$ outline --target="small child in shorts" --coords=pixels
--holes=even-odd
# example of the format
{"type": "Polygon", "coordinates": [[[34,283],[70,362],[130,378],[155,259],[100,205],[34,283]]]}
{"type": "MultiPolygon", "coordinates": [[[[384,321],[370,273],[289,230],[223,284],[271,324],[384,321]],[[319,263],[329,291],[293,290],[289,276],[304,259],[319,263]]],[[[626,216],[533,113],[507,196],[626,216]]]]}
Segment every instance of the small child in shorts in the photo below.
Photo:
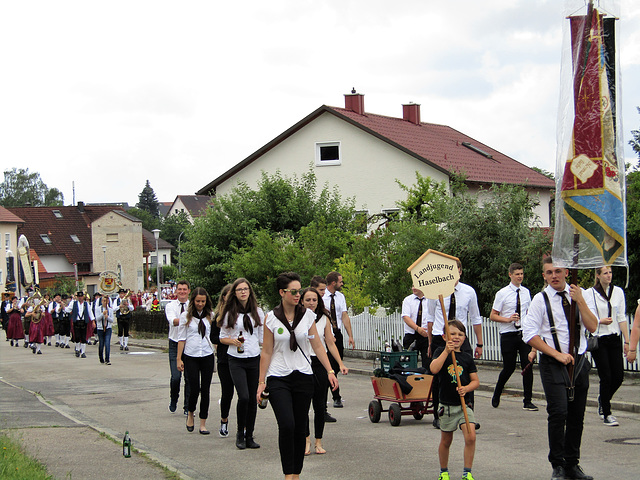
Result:
{"type": "Polygon", "coordinates": [[[466,428],[464,415],[461,404],[461,400],[465,394],[478,388],[479,381],[475,364],[472,356],[460,350],[466,336],[465,326],[458,320],[448,321],[450,338],[445,347],[438,348],[434,353],[430,367],[431,373],[439,376],[440,412],[440,420],[441,440],[438,451],[441,470],[439,480],[450,480],[448,469],[449,450],[453,439],[453,432],[459,428],[463,431],[465,443],[464,452],[464,469],[462,479],[473,480],[471,471],[475,450],[476,435],[475,430],[475,420],[472,409],[467,408],[467,413],[471,428],[466,428]],[[458,387],[451,356],[451,352],[455,352],[458,373],[462,387],[458,387]]]}

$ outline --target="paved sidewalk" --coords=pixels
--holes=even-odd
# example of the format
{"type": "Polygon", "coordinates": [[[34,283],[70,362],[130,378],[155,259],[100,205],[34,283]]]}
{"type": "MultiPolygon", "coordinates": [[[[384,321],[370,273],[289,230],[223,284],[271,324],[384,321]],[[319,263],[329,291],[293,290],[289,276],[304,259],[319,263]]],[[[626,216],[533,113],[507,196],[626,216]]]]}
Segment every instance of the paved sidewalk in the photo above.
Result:
{"type": "MultiPolygon", "coordinates": [[[[95,347],[88,347],[88,359],[77,359],[68,351],[45,346],[43,356],[31,355],[27,349],[10,349],[8,342],[0,342],[0,428],[24,443],[27,452],[47,466],[50,474],[59,479],[126,479],[167,478],[167,472],[177,472],[173,478],[194,479],[215,478],[226,479],[281,478],[271,409],[259,412],[257,439],[264,447],[254,452],[238,451],[233,446],[233,438],[222,439],[217,436],[217,397],[213,392],[209,428],[213,433],[207,438],[185,432],[183,415],[170,415],[166,409],[168,390],[168,367],[165,354],[167,340],[134,340],[130,342],[131,352],[112,351],[113,366],[100,365],[97,361],[95,347]],[[131,430],[134,444],[144,455],[137,453],[127,460],[121,454],[122,433],[125,428],[131,430]],[[210,470],[221,453],[229,470],[210,470]]],[[[345,362],[354,378],[340,379],[346,402],[345,409],[330,409],[339,424],[327,424],[325,445],[329,455],[313,455],[305,461],[304,479],[370,478],[389,473],[378,463],[385,444],[400,446],[410,434],[430,446],[437,445],[439,434],[425,418],[421,424],[410,417],[398,428],[371,424],[366,416],[366,406],[371,398],[371,385],[361,376],[370,376],[374,361],[348,357],[345,362]],[[344,471],[335,471],[336,460],[344,471]],[[375,434],[368,444],[364,439],[375,434]]],[[[542,411],[531,414],[521,412],[521,376],[516,371],[507,386],[500,409],[491,409],[489,401],[500,370],[498,365],[479,362],[480,387],[476,402],[483,421],[482,434],[486,437],[478,445],[477,462],[480,473],[499,461],[501,442],[510,440],[498,430],[497,418],[508,418],[509,428],[516,432],[531,428],[532,419],[538,422],[539,438],[532,444],[538,449],[539,464],[545,463],[545,425],[544,400],[537,370],[534,382],[534,392],[542,411]]],[[[613,412],[620,417],[626,415],[617,429],[602,426],[591,408],[588,417],[590,432],[597,431],[601,435],[614,435],[616,442],[640,436],[636,414],[640,413],[640,378],[628,375],[613,402],[613,412]]],[[[619,460],[618,467],[638,472],[637,458],[631,452],[619,460]]],[[[592,375],[588,407],[597,405],[597,375],[592,375]]],[[[597,460],[605,464],[610,453],[602,449],[597,460]]],[[[549,478],[546,469],[526,478],[549,478]]],[[[232,406],[231,421],[235,422],[235,410],[232,406]]],[[[495,473],[492,478],[509,478],[495,473]]],[[[435,464],[435,454],[428,461],[435,464]]]]}

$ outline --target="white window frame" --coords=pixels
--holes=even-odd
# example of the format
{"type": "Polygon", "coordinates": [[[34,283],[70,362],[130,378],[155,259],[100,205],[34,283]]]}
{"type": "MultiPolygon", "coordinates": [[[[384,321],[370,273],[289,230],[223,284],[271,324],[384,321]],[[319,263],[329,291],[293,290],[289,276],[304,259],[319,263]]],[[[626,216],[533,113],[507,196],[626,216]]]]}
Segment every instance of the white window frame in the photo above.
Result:
{"type": "Polygon", "coordinates": [[[107,233],[106,236],[106,242],[118,242],[118,233],[107,233]]]}
{"type": "Polygon", "coordinates": [[[11,233],[5,233],[5,250],[10,250],[11,248],[11,233]]]}
{"type": "Polygon", "coordinates": [[[76,234],[71,234],[70,236],[73,242],[77,244],[80,244],[81,242],[79,238],[76,234]]]}
{"type": "Polygon", "coordinates": [[[44,244],[49,245],[53,244],[52,243],[52,241],[48,234],[40,234],[40,236],[44,244]]]}
{"type": "Polygon", "coordinates": [[[336,166],[341,165],[342,161],[341,141],[332,141],[328,142],[315,142],[315,166],[336,166]],[[322,147],[335,147],[338,146],[338,159],[332,160],[321,160],[321,151],[322,147]]]}

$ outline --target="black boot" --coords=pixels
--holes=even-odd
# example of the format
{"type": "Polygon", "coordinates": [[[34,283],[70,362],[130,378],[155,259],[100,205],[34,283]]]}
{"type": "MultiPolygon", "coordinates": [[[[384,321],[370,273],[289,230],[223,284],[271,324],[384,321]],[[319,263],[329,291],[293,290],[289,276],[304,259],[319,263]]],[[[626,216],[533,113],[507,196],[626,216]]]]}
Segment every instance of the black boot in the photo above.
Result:
{"type": "Polygon", "coordinates": [[[252,435],[248,436],[246,436],[245,445],[246,443],[246,448],[252,449],[256,449],[260,448],[260,445],[255,442],[252,435]]]}
{"type": "Polygon", "coordinates": [[[244,432],[238,432],[236,436],[236,447],[239,449],[246,449],[247,445],[245,439],[244,432]]]}

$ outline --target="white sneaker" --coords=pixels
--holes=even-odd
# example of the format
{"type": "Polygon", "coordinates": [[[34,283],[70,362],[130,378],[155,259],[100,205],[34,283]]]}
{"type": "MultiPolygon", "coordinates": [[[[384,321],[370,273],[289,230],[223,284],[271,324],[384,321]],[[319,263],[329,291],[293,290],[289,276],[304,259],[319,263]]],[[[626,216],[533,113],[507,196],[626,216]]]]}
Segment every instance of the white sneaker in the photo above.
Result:
{"type": "Polygon", "coordinates": [[[609,415],[604,418],[604,425],[609,426],[619,426],[619,424],[616,418],[612,415],[609,415]]]}
{"type": "Polygon", "coordinates": [[[228,422],[226,423],[222,423],[221,421],[219,432],[220,437],[224,438],[228,437],[229,434],[228,429],[228,422]]]}

